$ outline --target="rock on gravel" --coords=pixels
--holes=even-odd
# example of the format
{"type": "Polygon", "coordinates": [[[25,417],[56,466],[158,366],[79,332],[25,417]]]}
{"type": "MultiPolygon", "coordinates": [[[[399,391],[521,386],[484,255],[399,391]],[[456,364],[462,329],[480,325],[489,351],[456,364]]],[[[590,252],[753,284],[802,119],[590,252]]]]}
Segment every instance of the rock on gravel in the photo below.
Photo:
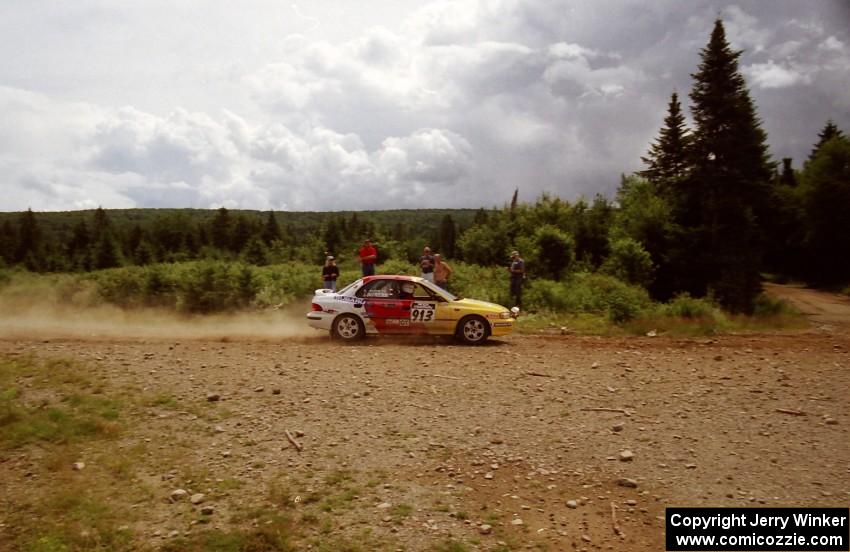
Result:
{"type": "Polygon", "coordinates": [[[630,450],[624,450],[619,453],[619,460],[625,462],[629,462],[633,460],[634,458],[634,453],[630,450]]]}
{"type": "Polygon", "coordinates": [[[622,487],[631,488],[637,488],[638,484],[636,480],[628,478],[621,478],[617,480],[617,485],[622,487]]]}
{"type": "Polygon", "coordinates": [[[205,499],[205,495],[202,493],[195,493],[197,494],[193,494],[190,498],[190,502],[193,504],[201,504],[205,499]]]}
{"type": "Polygon", "coordinates": [[[183,489],[174,489],[170,494],[170,498],[173,503],[184,498],[188,495],[187,491],[183,489]]]}
{"type": "Polygon", "coordinates": [[[220,400],[220,395],[215,393],[208,393],[206,396],[206,400],[209,402],[215,402],[220,400]]]}

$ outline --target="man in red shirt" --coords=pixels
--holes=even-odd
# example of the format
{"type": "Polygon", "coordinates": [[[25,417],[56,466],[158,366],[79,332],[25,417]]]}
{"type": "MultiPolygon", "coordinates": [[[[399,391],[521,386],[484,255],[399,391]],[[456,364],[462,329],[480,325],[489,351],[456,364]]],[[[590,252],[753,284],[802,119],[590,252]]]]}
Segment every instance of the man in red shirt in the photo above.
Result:
{"type": "Polygon", "coordinates": [[[377,258],[377,250],[371,243],[370,239],[366,239],[362,247],[358,249],[359,259],[361,264],[363,276],[370,276],[375,274],[375,270],[374,266],[377,258]]]}

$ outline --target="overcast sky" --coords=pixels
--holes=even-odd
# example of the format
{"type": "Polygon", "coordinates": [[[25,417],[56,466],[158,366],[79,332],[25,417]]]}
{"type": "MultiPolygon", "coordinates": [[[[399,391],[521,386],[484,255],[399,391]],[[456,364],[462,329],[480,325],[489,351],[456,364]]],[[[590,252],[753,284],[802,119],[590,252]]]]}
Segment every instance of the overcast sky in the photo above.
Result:
{"type": "Polygon", "coordinates": [[[517,186],[524,201],[548,191],[567,199],[615,192],[620,174],[642,169],[640,159],[659,131],[671,91],[678,90],[687,109],[692,74],[718,15],[734,47],[746,50],[740,61],[776,159],[792,156],[798,168],[828,118],[850,134],[850,1],[746,1],[390,0],[313,0],[301,3],[266,0],[148,0],[133,3],[111,0],[3,0],[0,13],[0,211],[146,207],[216,207],[287,210],[321,210],[492,206],[506,203],[517,186]]]}

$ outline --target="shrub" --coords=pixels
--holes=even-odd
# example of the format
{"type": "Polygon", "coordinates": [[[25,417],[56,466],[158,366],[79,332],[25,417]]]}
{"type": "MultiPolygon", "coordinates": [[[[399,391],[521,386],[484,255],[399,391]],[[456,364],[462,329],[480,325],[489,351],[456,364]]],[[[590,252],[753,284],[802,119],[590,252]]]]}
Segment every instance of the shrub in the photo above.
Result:
{"type": "Polygon", "coordinates": [[[410,263],[405,259],[401,258],[395,259],[396,258],[388,260],[379,266],[379,272],[383,274],[398,274],[419,276],[420,272],[419,268],[410,263]]]}
{"type": "Polygon", "coordinates": [[[611,241],[610,253],[600,269],[604,272],[611,275],[625,282],[646,287],[652,282],[654,269],[650,254],[644,249],[643,245],[631,238],[622,238],[611,241]]]}
{"type": "Polygon", "coordinates": [[[684,293],[677,296],[661,308],[661,312],[665,315],[689,319],[706,318],[713,317],[717,308],[708,299],[691,297],[688,293],[684,293]]]}
{"type": "Polygon", "coordinates": [[[754,316],[759,317],[766,317],[798,314],[797,312],[786,300],[773,298],[766,294],[762,293],[756,299],[754,305],[754,316]]]}
{"type": "Polygon", "coordinates": [[[574,260],[575,254],[575,242],[571,235],[565,233],[553,226],[545,224],[536,230],[533,239],[536,256],[535,262],[538,266],[533,268],[546,277],[559,280],[564,272],[569,269],[574,260]]]}
{"type": "Polygon", "coordinates": [[[561,282],[538,279],[529,281],[526,293],[526,304],[530,310],[539,310],[561,312],[574,314],[585,313],[606,315],[610,320],[619,323],[636,317],[650,307],[651,302],[647,293],[643,288],[627,284],[607,275],[590,273],[579,273],[571,276],[567,281],[561,282]]]}

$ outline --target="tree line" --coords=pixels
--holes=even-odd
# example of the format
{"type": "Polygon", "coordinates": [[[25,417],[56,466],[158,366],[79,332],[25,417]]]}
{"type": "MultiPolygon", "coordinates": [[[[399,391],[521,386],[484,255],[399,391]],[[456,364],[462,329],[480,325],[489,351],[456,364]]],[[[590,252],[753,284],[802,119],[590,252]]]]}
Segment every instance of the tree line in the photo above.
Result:
{"type": "Polygon", "coordinates": [[[545,193],[533,203],[518,203],[517,194],[500,209],[435,209],[331,213],[287,213],[217,210],[97,210],[85,213],[19,213],[13,218],[0,214],[0,261],[38,271],[87,270],[204,258],[235,259],[258,265],[291,261],[320,262],[327,251],[351,261],[361,240],[369,236],[378,246],[380,259],[416,260],[425,244],[451,258],[485,266],[507,264],[509,250],[520,249],[531,276],[558,281],[575,272],[606,272],[626,282],[646,287],[654,298],[664,301],[684,293],[697,297],[710,297],[731,312],[751,313],[764,271],[827,285],[850,282],[850,141],[832,121],[826,122],[802,167],[795,169],[791,158],[775,164],[769,156],[766,136],[738,65],[741,52],[730,48],[722,21],[717,20],[693,78],[690,127],[677,92],[672,92],[661,130],[643,158],[645,169],[622,178],[616,197],[569,202],[545,193]]]}
{"type": "Polygon", "coordinates": [[[415,260],[426,243],[443,251],[449,256],[455,256],[457,235],[471,225],[474,217],[486,212],[482,209],[436,209],[322,213],[230,210],[154,209],[98,210],[57,213],[36,213],[31,210],[21,213],[0,213],[0,266],[20,266],[35,272],[89,271],[123,266],[175,262],[203,259],[238,260],[257,265],[276,264],[294,260],[320,263],[328,251],[351,260],[364,239],[369,237],[379,244],[381,261],[392,259],[415,260]]]}

